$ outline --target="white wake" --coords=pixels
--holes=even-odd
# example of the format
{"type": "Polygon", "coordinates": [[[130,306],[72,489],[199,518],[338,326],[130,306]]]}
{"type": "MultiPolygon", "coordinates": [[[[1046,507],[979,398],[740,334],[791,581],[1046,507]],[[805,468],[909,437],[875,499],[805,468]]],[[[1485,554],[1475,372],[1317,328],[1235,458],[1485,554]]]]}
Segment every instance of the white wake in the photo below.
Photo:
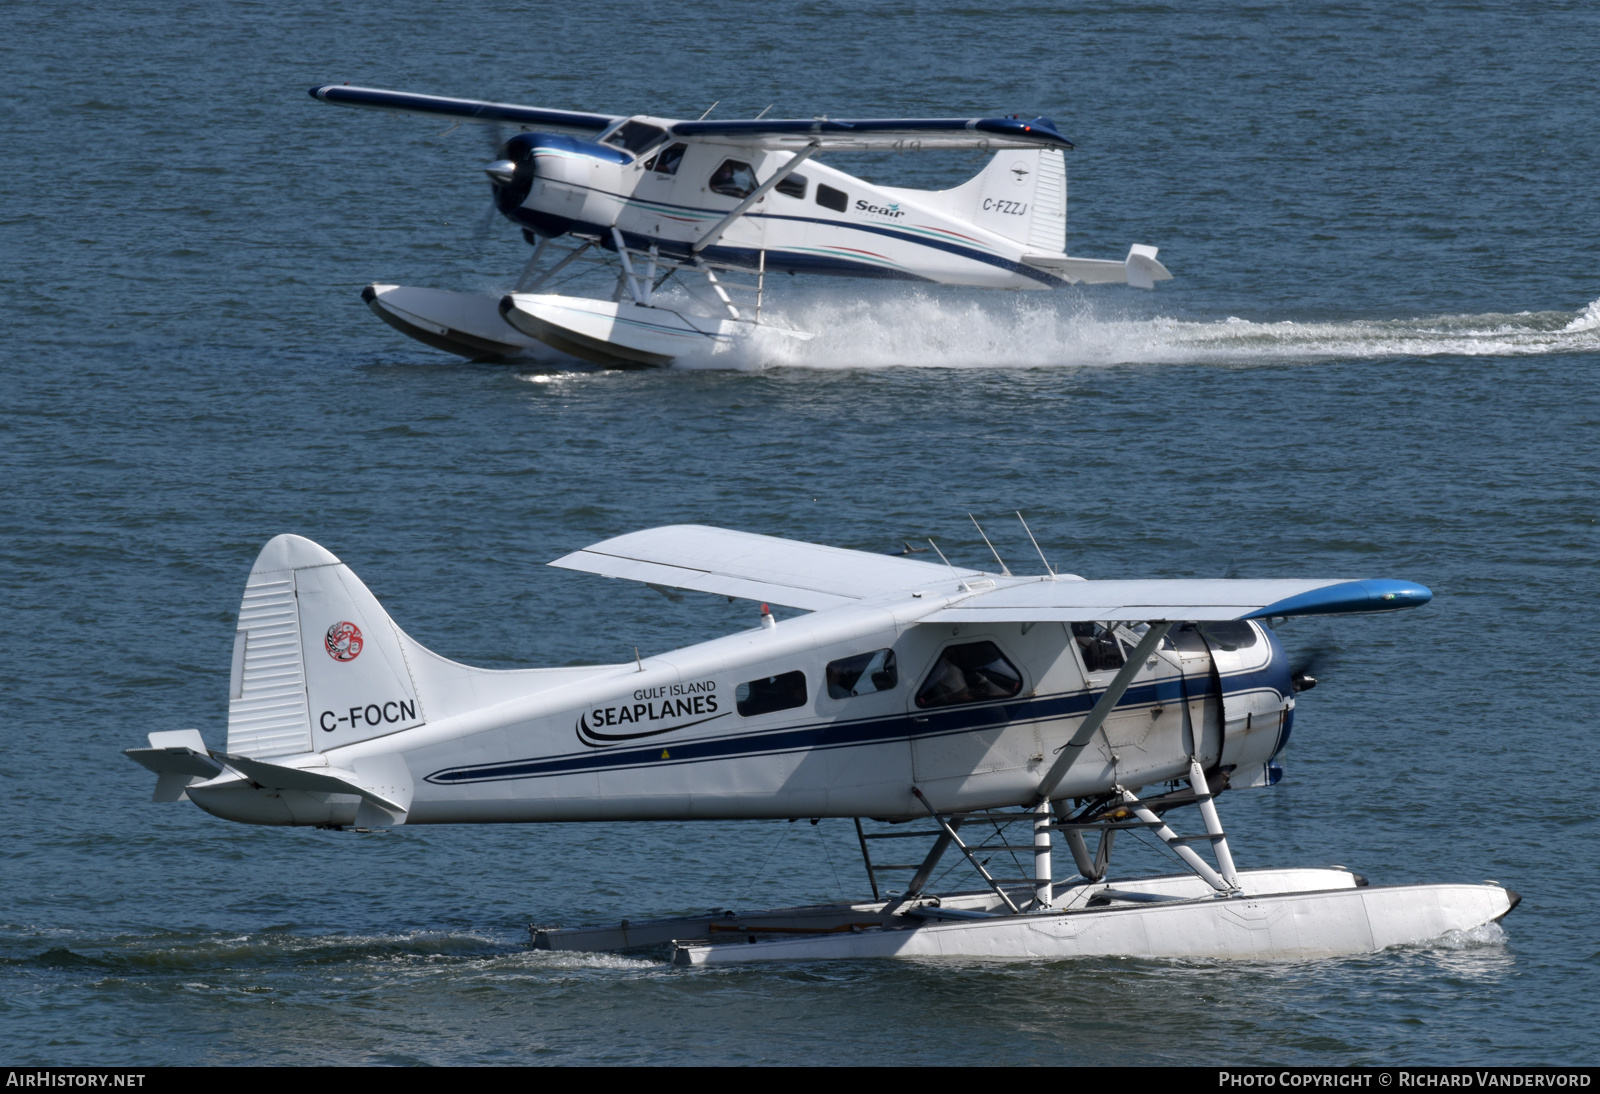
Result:
{"type": "Polygon", "coordinates": [[[936,291],[873,291],[859,296],[793,301],[768,309],[766,321],[815,334],[809,341],[764,329],[705,354],[678,359],[677,367],[755,369],[778,367],[845,369],[896,367],[971,368],[1096,367],[1125,364],[1204,364],[1246,366],[1437,356],[1506,357],[1600,351],[1600,299],[1578,314],[1555,311],[1436,316],[1406,319],[1255,322],[1235,317],[1209,321],[1120,316],[1106,303],[1077,303],[1059,298],[987,295],[979,299],[953,299],[936,291]]]}

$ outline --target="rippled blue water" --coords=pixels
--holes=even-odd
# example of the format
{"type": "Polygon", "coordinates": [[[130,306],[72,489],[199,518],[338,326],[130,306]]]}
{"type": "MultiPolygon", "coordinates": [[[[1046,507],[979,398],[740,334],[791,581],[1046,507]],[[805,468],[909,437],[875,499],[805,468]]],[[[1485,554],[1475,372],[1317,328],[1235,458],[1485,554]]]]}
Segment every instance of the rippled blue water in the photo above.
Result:
{"type": "MultiPolygon", "coordinates": [[[[0,426],[0,696],[0,1057],[15,1063],[461,1062],[1156,1063],[1593,1062],[1599,1024],[1595,759],[1599,270],[1596,266],[1600,18],[1589,4],[1028,5],[769,3],[757,8],[596,4],[132,4],[71,8],[20,0],[0,11],[0,294],[5,318],[0,426]],[[1222,801],[1244,865],[1345,863],[1380,882],[1497,878],[1526,896],[1502,930],[1349,960],[1255,967],[1113,960],[1039,965],[895,963],[686,972],[649,959],[541,955],[523,949],[524,926],[854,896],[865,890],[848,822],[399,829],[384,835],[253,829],[147,801],[150,777],[117,754],[151,730],[195,726],[221,744],[233,613],[253,554],[275,532],[310,534],[352,564],[410,633],[446,655],[485,665],[557,664],[666,649],[749,623],[749,605],[656,594],[543,566],[563,551],[634,528],[687,519],[880,551],[930,533],[967,562],[983,559],[965,512],[991,517],[1013,562],[1027,547],[1000,517],[1027,508],[1057,564],[1091,576],[1364,573],[1421,579],[1438,599],[1409,616],[1285,627],[1291,648],[1333,647],[1323,686],[1305,698],[1282,786],[1222,801]],[[1072,139],[1072,251],[1115,258],[1132,242],[1156,243],[1178,278],[1149,296],[1118,288],[1027,297],[797,282],[777,306],[822,336],[803,349],[759,347],[722,367],[613,375],[549,362],[464,366],[382,327],[356,298],[366,281],[503,288],[523,260],[512,228],[483,221],[485,139],[470,128],[319,106],[304,88],[339,80],[600,111],[725,115],[1050,113],[1072,139]]],[[[886,183],[951,186],[978,169],[975,158],[927,154],[843,163],[886,183]]]]}

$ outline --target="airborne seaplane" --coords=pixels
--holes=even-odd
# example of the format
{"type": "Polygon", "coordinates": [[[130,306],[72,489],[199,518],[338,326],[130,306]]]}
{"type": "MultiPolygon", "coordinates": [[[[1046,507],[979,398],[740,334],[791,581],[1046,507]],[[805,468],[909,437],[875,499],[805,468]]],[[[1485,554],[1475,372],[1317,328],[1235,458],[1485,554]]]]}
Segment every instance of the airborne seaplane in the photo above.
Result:
{"type": "Polygon", "coordinates": [[[690,524],[633,532],[565,555],[552,566],[795,607],[807,613],[778,623],[764,604],[759,626],[712,641],[619,664],[493,672],[447,661],[404,634],[350,569],[313,541],[283,534],[266,543],[247,580],[234,644],[226,747],[210,750],[196,729],[157,732],[127,755],[158,775],[156,801],[190,800],[214,816],[254,824],[339,828],[452,823],[854,817],[873,898],[841,904],[534,931],[534,945],[557,949],[623,949],[671,944],[678,964],[899,956],[1285,958],[1367,952],[1481,926],[1507,915],[1520,898],[1495,883],[1374,886],[1347,868],[1239,867],[1215,803],[1226,790],[1272,785],[1306,679],[1293,673],[1268,620],[1411,609],[1432,599],[1426,587],[1400,580],[1087,580],[1067,574],[994,573],[690,524]],[[1164,842],[1189,872],[1113,879],[1108,871],[1116,836],[1129,831],[1164,842]],[[969,867],[977,887],[937,893],[930,882],[942,859],[969,867]],[[1057,879],[1055,839],[1065,844],[1077,873],[1057,879]],[[919,854],[871,855],[883,839],[919,854]],[[988,867],[1010,855],[1018,877],[988,867]],[[899,874],[900,888],[884,893],[879,880],[899,874]]]}
{"type": "Polygon", "coordinates": [[[1151,246],[1134,245],[1120,262],[1067,256],[1065,151],[1073,147],[1049,118],[721,120],[613,116],[329,84],[310,90],[322,102],[521,126],[486,167],[496,209],[519,226],[534,250],[511,294],[491,296],[382,284],[368,285],[362,296],[381,319],[429,345],[474,359],[513,355],[542,343],[603,366],[659,366],[687,353],[714,353],[760,326],[789,338],[812,335],[762,321],[767,274],[778,272],[895,279],[1007,289],[1042,289],[1077,283],[1124,283],[1148,289],[1171,276],[1151,246]],[[871,184],[811,158],[828,150],[976,150],[997,152],[980,174],[950,191],[922,191],[871,184]],[[611,300],[539,291],[582,262],[600,263],[616,275],[611,300]],[[675,277],[681,293],[665,291],[675,277]]]}

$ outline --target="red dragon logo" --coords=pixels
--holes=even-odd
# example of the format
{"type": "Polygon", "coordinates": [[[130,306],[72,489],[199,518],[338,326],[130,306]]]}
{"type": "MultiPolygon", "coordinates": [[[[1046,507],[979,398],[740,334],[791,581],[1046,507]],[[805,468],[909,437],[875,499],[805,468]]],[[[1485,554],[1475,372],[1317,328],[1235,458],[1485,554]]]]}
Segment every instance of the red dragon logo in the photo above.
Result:
{"type": "Polygon", "coordinates": [[[353,623],[346,621],[341,621],[329,627],[325,637],[325,647],[330,657],[337,661],[344,662],[352,661],[362,652],[363,640],[360,629],[353,623]]]}

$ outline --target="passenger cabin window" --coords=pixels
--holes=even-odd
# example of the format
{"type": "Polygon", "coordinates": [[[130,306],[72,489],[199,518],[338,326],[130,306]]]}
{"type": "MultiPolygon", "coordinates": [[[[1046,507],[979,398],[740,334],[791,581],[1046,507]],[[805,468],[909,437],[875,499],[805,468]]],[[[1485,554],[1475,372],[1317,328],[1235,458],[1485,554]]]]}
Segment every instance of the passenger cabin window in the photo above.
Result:
{"type": "Polygon", "coordinates": [[[798,670],[741,684],[736,688],[736,708],[741,716],[748,717],[803,706],[808,699],[804,672],[798,670]]]}
{"type": "Polygon", "coordinates": [[[665,130],[653,125],[630,120],[624,123],[603,139],[603,143],[622,148],[636,155],[652,147],[666,136],[665,130]]]}
{"type": "Polygon", "coordinates": [[[917,707],[931,708],[1013,697],[1022,689],[1021,673],[1004,656],[994,643],[983,641],[947,647],[941,654],[915,698],[917,707]]]}
{"type": "Polygon", "coordinates": [[[1119,669],[1124,664],[1125,658],[1121,647],[1109,627],[1100,622],[1072,622],[1071,627],[1072,635],[1081,653],[1086,671],[1095,672],[1119,669]]]}
{"type": "Polygon", "coordinates": [[[898,680],[895,653],[886,648],[831,662],[825,667],[828,696],[835,700],[890,690],[896,687],[898,680]]]}
{"type": "Polygon", "coordinates": [[[827,185],[819,183],[816,189],[815,199],[818,204],[838,212],[845,212],[848,208],[848,196],[843,192],[827,185]]]}
{"type": "Polygon", "coordinates": [[[806,177],[797,173],[792,173],[776,184],[775,189],[780,193],[798,199],[803,199],[806,195],[807,181],[806,177]]]}
{"type": "Polygon", "coordinates": [[[754,169],[747,163],[731,159],[724,161],[712,174],[709,181],[709,187],[712,192],[739,198],[744,198],[750,195],[757,187],[754,169]]]}
{"type": "Polygon", "coordinates": [[[687,146],[683,143],[674,143],[650,158],[644,165],[645,169],[667,175],[675,175],[681,165],[687,146]]]}

